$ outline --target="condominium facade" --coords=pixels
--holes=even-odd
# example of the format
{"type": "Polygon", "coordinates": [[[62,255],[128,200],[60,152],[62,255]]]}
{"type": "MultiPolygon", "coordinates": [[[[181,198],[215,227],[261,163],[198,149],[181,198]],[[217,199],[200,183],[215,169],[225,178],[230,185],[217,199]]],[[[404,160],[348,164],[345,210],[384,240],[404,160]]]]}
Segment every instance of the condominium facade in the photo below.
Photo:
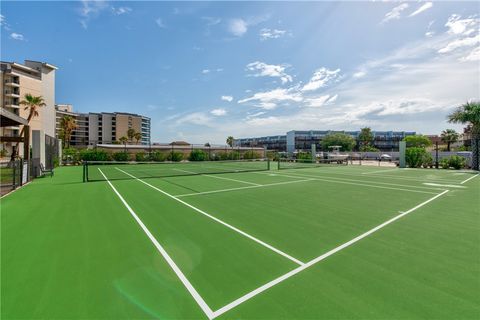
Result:
{"type": "Polygon", "coordinates": [[[61,119],[65,116],[69,116],[73,118],[77,125],[71,136],[70,145],[79,147],[92,146],[99,144],[109,144],[118,142],[121,137],[126,136],[129,129],[133,129],[137,132],[141,132],[141,138],[138,144],[148,145],[150,142],[150,132],[151,122],[150,118],[141,115],[128,113],[116,112],[110,113],[106,112],[94,113],[77,113],[73,111],[73,106],[66,104],[60,104],[56,106],[56,131],[57,137],[60,137],[60,125],[61,119]]]}
{"type": "MultiPolygon", "coordinates": [[[[299,130],[291,130],[284,135],[260,137],[237,139],[234,140],[234,146],[251,147],[265,146],[267,149],[272,150],[292,152],[300,150],[310,150],[312,144],[315,144],[317,150],[321,150],[321,143],[324,137],[330,134],[339,133],[343,133],[351,136],[359,143],[358,137],[359,137],[361,131],[344,131],[322,130],[309,130],[305,131],[299,130]]],[[[407,136],[416,134],[415,132],[403,131],[372,131],[374,139],[372,145],[382,151],[389,151],[398,150],[400,140],[401,141],[407,136]]]]}
{"type": "MultiPolygon", "coordinates": [[[[45,106],[38,108],[38,116],[33,117],[29,124],[31,130],[41,130],[47,135],[55,138],[55,73],[58,68],[48,63],[29,60],[25,60],[24,64],[20,64],[15,62],[0,62],[0,107],[5,109],[23,118],[28,118],[29,110],[24,110],[24,107],[20,105],[20,101],[23,100],[26,94],[30,94],[34,96],[42,96],[45,102],[45,106]]],[[[15,126],[1,128],[0,135],[8,137],[18,137],[22,129],[22,126],[15,126]]],[[[1,148],[6,150],[10,155],[13,150],[15,143],[3,142],[1,148]]],[[[19,154],[22,155],[22,149],[19,154]]]]}

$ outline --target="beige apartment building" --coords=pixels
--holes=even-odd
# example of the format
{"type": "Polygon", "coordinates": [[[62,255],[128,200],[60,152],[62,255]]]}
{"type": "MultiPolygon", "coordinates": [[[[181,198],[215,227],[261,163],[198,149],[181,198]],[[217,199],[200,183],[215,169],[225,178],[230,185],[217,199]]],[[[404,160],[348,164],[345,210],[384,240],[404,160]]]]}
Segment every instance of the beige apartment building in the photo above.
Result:
{"type": "MultiPolygon", "coordinates": [[[[58,138],[60,133],[60,121],[65,116],[70,116],[75,119],[77,127],[72,133],[70,144],[72,146],[79,147],[94,146],[98,144],[110,144],[118,142],[122,136],[127,136],[127,132],[130,128],[141,133],[142,137],[138,144],[148,145],[150,142],[150,118],[141,115],[128,113],[116,112],[110,113],[106,112],[94,113],[77,113],[73,111],[72,105],[64,104],[58,104],[56,107],[56,133],[58,138]]],[[[136,143],[135,139],[133,142],[136,143]]]]}
{"type": "MultiPolygon", "coordinates": [[[[27,118],[30,110],[24,110],[24,107],[20,105],[20,101],[24,99],[25,94],[29,93],[35,96],[42,96],[47,105],[38,109],[38,116],[33,118],[30,123],[30,130],[43,130],[45,134],[55,138],[55,73],[58,67],[42,62],[26,60],[23,65],[15,62],[0,62],[0,95],[1,107],[23,118],[27,118]]],[[[0,136],[13,137],[18,137],[23,126],[12,126],[1,128],[0,136]]],[[[6,150],[8,154],[11,154],[16,143],[8,142],[2,142],[1,149],[6,150]]],[[[22,155],[22,149],[19,154],[22,155]]]]}

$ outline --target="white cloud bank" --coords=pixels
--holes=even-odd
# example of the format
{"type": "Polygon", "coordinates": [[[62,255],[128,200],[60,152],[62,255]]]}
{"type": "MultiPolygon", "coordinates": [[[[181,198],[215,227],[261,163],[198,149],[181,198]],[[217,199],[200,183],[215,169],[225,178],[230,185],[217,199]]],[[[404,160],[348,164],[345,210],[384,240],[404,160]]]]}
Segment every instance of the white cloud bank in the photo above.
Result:
{"type": "Polygon", "coordinates": [[[233,101],[233,97],[228,95],[223,95],[225,96],[221,96],[221,100],[229,102],[233,101]]]}
{"type": "Polygon", "coordinates": [[[282,84],[289,83],[287,82],[292,82],[292,76],[288,75],[285,71],[286,67],[281,65],[270,65],[263,62],[256,61],[247,65],[246,68],[248,71],[257,72],[252,75],[258,77],[277,77],[281,79],[282,84]]]}
{"type": "Polygon", "coordinates": [[[215,116],[224,116],[228,113],[227,112],[225,109],[221,108],[216,108],[218,109],[214,109],[210,111],[211,114],[215,116]]]}
{"type": "Polygon", "coordinates": [[[332,82],[333,82],[339,79],[341,69],[332,70],[322,67],[314,72],[313,76],[308,83],[303,86],[302,91],[313,91],[326,86],[332,82]]]}
{"type": "Polygon", "coordinates": [[[417,15],[433,7],[433,3],[431,2],[426,2],[426,3],[422,5],[415,11],[408,16],[411,17],[412,17],[417,15]]]}
{"type": "Polygon", "coordinates": [[[399,19],[401,17],[402,11],[408,8],[409,6],[409,4],[407,3],[403,3],[395,7],[390,11],[387,13],[385,15],[384,20],[383,18],[382,23],[385,23],[391,20],[399,19]]]}

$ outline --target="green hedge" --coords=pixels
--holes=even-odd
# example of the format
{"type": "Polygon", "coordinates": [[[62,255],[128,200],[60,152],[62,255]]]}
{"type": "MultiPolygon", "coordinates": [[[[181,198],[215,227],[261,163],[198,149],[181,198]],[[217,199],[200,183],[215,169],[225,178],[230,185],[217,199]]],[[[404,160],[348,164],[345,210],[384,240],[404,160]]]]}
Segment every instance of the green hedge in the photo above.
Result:
{"type": "Polygon", "coordinates": [[[128,161],[129,159],[129,154],[125,152],[115,152],[117,153],[113,153],[112,156],[115,161],[128,161]]]}
{"type": "Polygon", "coordinates": [[[466,159],[463,157],[455,155],[453,155],[448,158],[443,158],[440,162],[440,166],[444,169],[448,169],[452,168],[458,170],[464,168],[466,164],[466,159]]]}
{"type": "Polygon", "coordinates": [[[107,152],[103,150],[89,149],[84,149],[79,151],[79,158],[84,161],[105,161],[112,160],[110,156],[107,152]]]}
{"type": "Polygon", "coordinates": [[[243,155],[243,159],[258,159],[260,158],[260,154],[256,152],[249,150],[251,151],[246,151],[243,155]]]}
{"type": "Polygon", "coordinates": [[[194,151],[193,149],[189,156],[189,160],[192,161],[204,161],[209,159],[209,157],[207,153],[202,150],[196,149],[194,151]]]}
{"type": "Polygon", "coordinates": [[[167,159],[168,161],[179,162],[183,160],[183,154],[178,152],[170,152],[167,157],[167,159]]]}
{"type": "Polygon", "coordinates": [[[423,147],[411,147],[406,149],[405,158],[408,167],[413,168],[420,168],[423,164],[427,158],[427,155],[429,155],[423,147]]]}

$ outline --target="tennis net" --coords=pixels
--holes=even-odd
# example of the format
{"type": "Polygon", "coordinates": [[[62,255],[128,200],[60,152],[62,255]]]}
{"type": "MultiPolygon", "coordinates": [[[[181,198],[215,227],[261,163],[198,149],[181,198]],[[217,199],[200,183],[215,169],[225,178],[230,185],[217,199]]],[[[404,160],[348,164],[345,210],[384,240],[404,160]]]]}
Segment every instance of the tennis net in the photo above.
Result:
{"type": "Polygon", "coordinates": [[[279,159],[278,164],[278,170],[287,169],[307,168],[318,167],[329,167],[344,166],[348,164],[347,159],[322,159],[313,161],[309,159],[279,159]]]}
{"type": "Polygon", "coordinates": [[[250,160],[209,161],[187,162],[127,162],[105,161],[92,161],[84,163],[83,172],[83,181],[117,180],[141,178],[156,178],[193,175],[228,173],[234,173],[270,170],[270,164],[268,159],[254,159],[250,160]]]}

